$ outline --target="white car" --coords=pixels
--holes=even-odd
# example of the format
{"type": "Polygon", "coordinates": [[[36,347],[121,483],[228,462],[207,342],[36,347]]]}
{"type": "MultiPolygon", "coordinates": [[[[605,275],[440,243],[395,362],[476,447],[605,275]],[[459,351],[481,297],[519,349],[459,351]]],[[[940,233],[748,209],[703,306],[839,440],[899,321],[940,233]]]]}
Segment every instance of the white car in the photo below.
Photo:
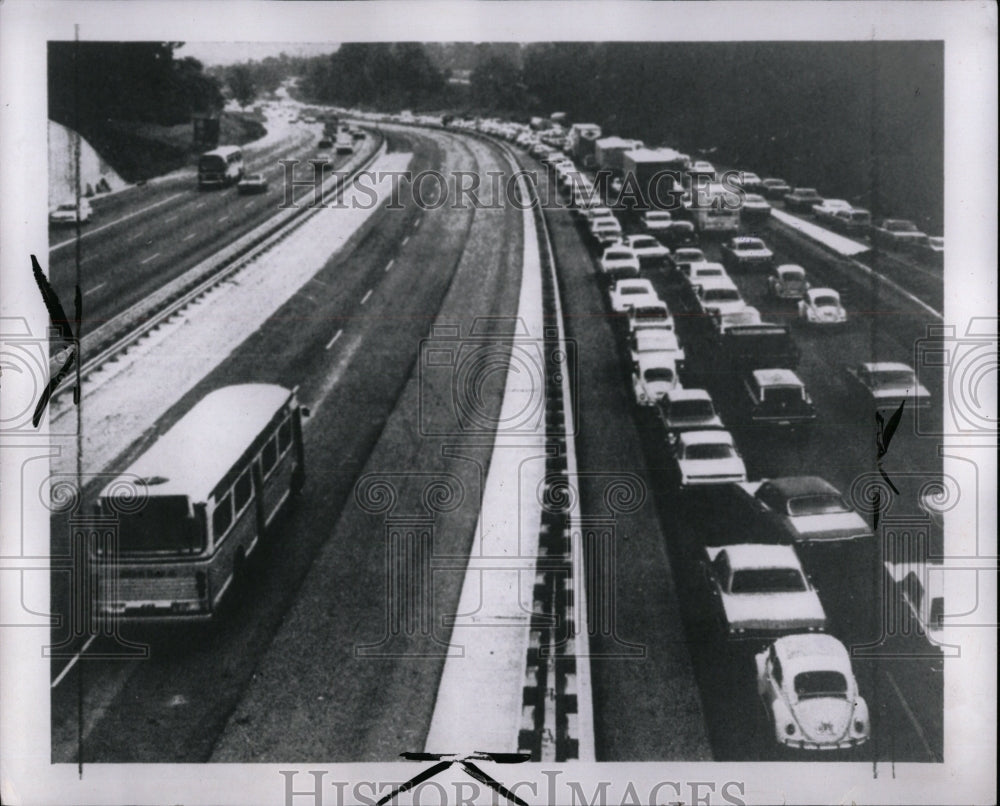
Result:
{"type": "Polygon", "coordinates": [[[598,218],[591,221],[590,226],[590,232],[592,237],[600,245],[605,247],[611,244],[619,242],[622,237],[622,229],[616,218],[598,218]]]}
{"type": "Polygon", "coordinates": [[[804,268],[797,264],[782,264],[773,268],[768,278],[768,294],[776,299],[801,300],[809,286],[804,268]]]}
{"type": "Polygon", "coordinates": [[[611,289],[609,293],[610,306],[615,313],[622,314],[626,313],[634,304],[639,303],[658,300],[659,298],[649,280],[634,278],[618,280],[611,289]]]}
{"type": "Polygon", "coordinates": [[[694,287],[703,312],[707,313],[714,312],[721,316],[742,312],[746,308],[746,304],[734,282],[728,277],[722,278],[707,278],[694,287]]]}
{"type": "Polygon", "coordinates": [[[841,324],[847,321],[847,314],[841,303],[839,293],[833,289],[827,288],[809,288],[798,304],[799,318],[811,324],[841,324]]]}
{"type": "Polygon", "coordinates": [[[686,270],[681,270],[681,275],[691,286],[700,285],[706,280],[711,279],[730,279],[728,274],[722,264],[713,262],[698,263],[686,264],[686,270]]]}
{"type": "Polygon", "coordinates": [[[627,312],[628,332],[630,337],[639,330],[650,329],[658,329],[675,330],[673,318],[668,309],[666,303],[661,300],[646,301],[632,306],[627,312]]]}
{"type": "Polygon", "coordinates": [[[812,207],[812,211],[818,221],[831,221],[836,215],[838,211],[853,209],[851,204],[847,201],[842,199],[824,199],[821,203],[817,204],[812,207]]]}
{"type": "Polygon", "coordinates": [[[823,631],[826,627],[826,615],[816,590],[807,577],[794,548],[788,545],[754,544],[745,543],[718,547],[705,547],[710,595],[717,600],[717,613],[728,636],[732,638],[775,638],[782,634],[823,631]]]}
{"type": "Polygon", "coordinates": [[[723,263],[730,272],[742,269],[751,269],[759,267],[770,268],[773,261],[773,253],[760,238],[749,236],[737,236],[722,244],[721,249],[723,263]]]}
{"type": "MultiPolygon", "coordinates": [[[[55,225],[74,224],[77,222],[77,202],[66,202],[58,205],[50,212],[49,219],[50,223],[55,225]]],[[[82,197],[79,201],[79,220],[81,224],[89,221],[92,215],[92,209],[88,200],[82,197]]]]}
{"type": "Polygon", "coordinates": [[[641,234],[637,235],[630,235],[623,238],[623,243],[635,253],[639,260],[640,266],[659,267],[663,266],[670,255],[670,251],[651,235],[641,234]]]}
{"type": "Polygon", "coordinates": [[[642,328],[632,333],[629,340],[630,353],[633,366],[637,363],[641,355],[652,353],[666,353],[671,357],[678,369],[682,369],[686,357],[685,352],[679,343],[676,333],[672,330],[653,328],[642,328]]]}
{"type": "Polygon", "coordinates": [[[673,447],[674,470],[676,485],[682,489],[706,485],[723,484],[746,481],[746,469],[731,434],[724,430],[698,430],[681,433],[673,447]]]}
{"type": "Polygon", "coordinates": [[[859,694],[848,651],[842,643],[832,636],[823,634],[794,634],[779,638],[769,647],[755,656],[758,693],[769,716],[776,742],[789,747],[808,750],[825,750],[846,749],[863,744],[870,736],[870,721],[867,703],[859,694]]]}
{"type": "Polygon", "coordinates": [[[896,409],[905,402],[908,408],[916,407],[925,408],[931,405],[931,393],[918,380],[912,367],[900,362],[884,361],[886,362],[866,362],[846,366],[844,378],[849,392],[863,399],[877,409],[896,409]]]}
{"type": "Polygon", "coordinates": [[[737,174],[736,184],[746,191],[754,191],[762,187],[763,180],[755,173],[747,171],[742,171],[737,174]]]}
{"type": "Polygon", "coordinates": [[[620,245],[613,245],[606,249],[600,259],[600,267],[602,274],[611,282],[626,278],[639,278],[640,268],[638,259],[630,249],[620,245]]]}
{"type": "Polygon", "coordinates": [[[672,358],[664,353],[646,353],[640,355],[634,367],[632,375],[633,390],[637,404],[641,406],[652,406],[659,402],[667,392],[680,387],[676,366],[672,358]]]}
{"type": "Polygon", "coordinates": [[[672,221],[672,216],[670,212],[666,211],[651,210],[643,213],[641,217],[641,227],[646,232],[655,235],[668,231],[672,221]]]}
{"type": "Polygon", "coordinates": [[[696,430],[723,429],[723,422],[716,411],[710,394],[704,389],[676,389],[668,392],[661,400],[658,408],[661,420],[670,437],[675,440],[679,432],[696,430]]]}
{"type": "Polygon", "coordinates": [[[714,180],[716,177],[716,171],[714,166],[712,163],[702,160],[692,162],[687,172],[692,175],[704,175],[709,177],[714,180]]]}

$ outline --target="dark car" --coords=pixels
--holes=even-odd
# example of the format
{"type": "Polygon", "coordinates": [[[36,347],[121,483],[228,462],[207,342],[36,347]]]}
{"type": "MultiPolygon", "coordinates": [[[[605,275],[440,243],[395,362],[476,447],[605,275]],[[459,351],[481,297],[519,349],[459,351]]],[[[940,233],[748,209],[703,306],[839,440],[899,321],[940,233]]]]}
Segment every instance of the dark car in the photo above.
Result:
{"type": "Polygon", "coordinates": [[[785,205],[786,209],[793,212],[806,213],[813,213],[813,207],[821,204],[824,200],[814,188],[796,188],[784,196],[785,205]]]}
{"type": "Polygon", "coordinates": [[[672,221],[669,227],[657,234],[661,242],[666,246],[672,250],[683,247],[691,247],[698,246],[699,240],[694,224],[688,221],[672,221]]]}
{"type": "Polygon", "coordinates": [[[750,507],[770,525],[770,530],[779,533],[796,544],[815,542],[870,539],[873,534],[865,519],[845,500],[837,488],[822,478],[815,476],[794,476],[742,483],[738,485],[749,498],[750,507]]]}
{"type": "Polygon", "coordinates": [[[754,370],[779,368],[796,369],[800,358],[800,352],[792,337],[787,326],[764,324],[737,326],[729,328],[712,340],[708,350],[708,356],[720,373],[732,373],[737,377],[743,377],[754,370]]]}
{"type": "Polygon", "coordinates": [[[816,409],[802,382],[792,370],[782,368],[754,370],[744,378],[742,399],[746,418],[753,425],[793,426],[813,423],[816,419],[816,409]]]}

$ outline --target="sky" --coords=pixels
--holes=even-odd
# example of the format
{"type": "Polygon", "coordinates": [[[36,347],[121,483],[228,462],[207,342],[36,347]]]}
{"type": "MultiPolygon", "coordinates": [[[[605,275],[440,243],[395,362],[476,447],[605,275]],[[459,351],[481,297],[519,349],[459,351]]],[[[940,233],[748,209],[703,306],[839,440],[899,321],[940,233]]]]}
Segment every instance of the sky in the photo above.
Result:
{"type": "Polygon", "coordinates": [[[312,56],[335,51],[339,45],[334,43],[311,43],[219,42],[188,42],[174,52],[177,59],[192,56],[207,66],[230,64],[250,60],[261,60],[270,56],[277,56],[284,52],[291,56],[312,56]]]}

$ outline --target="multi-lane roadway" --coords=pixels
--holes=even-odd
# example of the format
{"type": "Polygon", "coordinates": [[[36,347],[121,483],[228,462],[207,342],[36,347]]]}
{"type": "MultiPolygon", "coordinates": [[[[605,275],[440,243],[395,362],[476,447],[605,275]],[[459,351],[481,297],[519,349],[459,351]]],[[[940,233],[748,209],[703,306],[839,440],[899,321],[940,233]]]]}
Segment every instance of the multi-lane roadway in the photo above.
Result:
{"type": "MultiPolygon", "coordinates": [[[[422,345],[435,325],[452,325],[465,335],[475,320],[495,322],[490,338],[509,350],[522,270],[522,213],[509,204],[424,209],[402,192],[403,209],[379,211],[373,225],[336,255],[250,338],[175,403],[156,426],[160,431],[214,387],[253,380],[295,387],[313,413],[304,432],[309,479],[293,510],[278,522],[243,588],[210,625],[122,629],[123,637],[151,646],[149,659],[57,659],[53,665],[53,758],[75,761],[81,734],[84,761],[271,761],[314,758],[344,761],[393,759],[401,750],[422,749],[432,720],[449,635],[479,510],[483,473],[490,463],[491,434],[426,427],[428,421],[449,422],[455,402],[450,379],[422,385],[422,345]],[[387,516],[358,497],[360,478],[390,478],[395,519],[421,521],[427,478],[455,476],[464,491],[458,506],[434,513],[434,554],[457,558],[456,570],[436,573],[425,603],[433,615],[427,629],[387,631],[387,516]],[[76,719],[79,692],[83,692],[82,725],[76,719]]],[[[590,659],[596,755],[599,760],[762,760],[775,756],[754,687],[752,659],[702,630],[696,581],[700,544],[721,532],[738,536],[744,524],[720,507],[703,507],[668,492],[663,482],[664,442],[656,420],[634,406],[619,328],[597,279],[595,254],[569,211],[552,204],[547,211],[568,338],[575,341],[574,383],[581,510],[587,540],[590,659]]],[[[805,439],[745,428],[734,431],[752,478],[783,474],[821,474],[849,495],[855,480],[876,470],[875,424],[857,415],[840,379],[842,362],[911,358],[928,318],[869,281],[832,274],[822,262],[778,249],[778,261],[802,263],[814,278],[845,290],[850,322],[836,333],[809,329],[791,321],[792,310],[766,301],[762,276],[736,276],[745,298],[770,319],[788,319],[803,355],[799,371],[818,407],[819,419],[805,439]]],[[[232,191],[197,193],[192,176],[132,189],[101,202],[79,248],[87,317],[103,321],[277,212],[283,158],[309,159],[319,130],[306,128],[251,159],[272,181],[267,196],[239,197],[232,191]]],[[[873,715],[873,739],[850,759],[934,761],[942,757],[942,676],[939,658],[920,656],[923,638],[895,636],[854,664],[873,715]]],[[[474,171],[489,188],[491,172],[512,170],[499,144],[457,133],[387,126],[389,151],[413,153],[410,170],[474,171]]],[[[848,643],[878,642],[879,569],[844,563],[838,593],[826,593],[834,633],[848,643]],[[864,600],[850,597],[855,578],[864,600]]],[[[894,514],[917,514],[914,492],[924,478],[941,475],[940,456],[904,424],[881,463],[900,491],[894,514]]],[[[50,266],[57,289],[72,287],[76,248],[53,232],[50,266]]],[[[499,413],[503,383],[498,375],[479,388],[485,411],[499,413]]],[[[678,300],[678,286],[662,271],[646,272],[664,300],[678,300]]],[[[552,180],[541,166],[520,154],[542,186],[552,180]]],[[[943,394],[940,378],[922,376],[937,401],[943,394]]],[[[56,514],[52,533],[67,528],[56,514]]],[[[107,638],[88,649],[113,648],[107,638]]]]}

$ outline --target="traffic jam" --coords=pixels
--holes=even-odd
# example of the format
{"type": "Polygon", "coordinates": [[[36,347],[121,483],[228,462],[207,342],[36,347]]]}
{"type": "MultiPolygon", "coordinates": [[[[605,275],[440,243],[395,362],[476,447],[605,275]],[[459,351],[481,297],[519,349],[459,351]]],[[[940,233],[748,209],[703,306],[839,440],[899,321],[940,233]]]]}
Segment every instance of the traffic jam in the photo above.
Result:
{"type": "MultiPolygon", "coordinates": [[[[747,468],[772,464],[783,449],[804,452],[818,418],[818,404],[800,371],[802,333],[813,343],[852,326],[851,290],[823,280],[804,259],[787,261],[788,249],[770,246],[768,225],[775,207],[866,246],[872,242],[924,267],[940,266],[944,243],[899,218],[872,223],[867,210],[746,171],[723,171],[668,148],[649,149],[637,141],[601,137],[600,128],[590,124],[529,126],[494,120],[450,124],[511,141],[544,166],[593,256],[592,276],[606,303],[604,311],[618,335],[618,353],[641,434],[646,435],[648,468],[663,500],[661,519],[682,523],[675,536],[665,523],[676,585],[687,612],[689,644],[711,643],[710,662],[737,669],[727,681],[760,700],[753,730],[774,748],[762,757],[794,758],[804,751],[840,751],[824,757],[861,758],[874,730],[865,693],[873,688],[870,669],[857,673],[854,649],[878,638],[880,589],[900,597],[925,636],[936,633],[943,610],[942,592],[923,589],[929,579],[924,564],[904,559],[905,549],[880,546],[868,511],[859,511],[858,495],[827,480],[823,462],[801,473],[763,477],[747,468]],[[664,176],[674,204],[663,205],[661,192],[664,176]]],[[[931,394],[908,363],[880,358],[846,365],[837,381],[849,395],[849,414],[859,422],[898,425],[931,406],[931,394]]]]}

